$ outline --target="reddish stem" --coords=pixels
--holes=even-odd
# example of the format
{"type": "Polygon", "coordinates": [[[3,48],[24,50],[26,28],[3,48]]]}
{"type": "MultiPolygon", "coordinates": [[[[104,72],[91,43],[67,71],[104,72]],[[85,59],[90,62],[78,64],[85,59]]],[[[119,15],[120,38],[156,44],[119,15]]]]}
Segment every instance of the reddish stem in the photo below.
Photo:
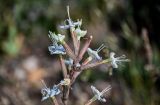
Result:
{"type": "Polygon", "coordinates": [[[88,38],[84,45],[79,54],[78,58],[78,62],[82,60],[83,56],[87,50],[91,42],[92,38],[92,36],[90,36],[89,39],[88,38]]]}
{"type": "Polygon", "coordinates": [[[76,56],[75,55],[71,49],[66,42],[62,42],[63,45],[66,51],[66,52],[71,59],[76,60],[76,56]]]}

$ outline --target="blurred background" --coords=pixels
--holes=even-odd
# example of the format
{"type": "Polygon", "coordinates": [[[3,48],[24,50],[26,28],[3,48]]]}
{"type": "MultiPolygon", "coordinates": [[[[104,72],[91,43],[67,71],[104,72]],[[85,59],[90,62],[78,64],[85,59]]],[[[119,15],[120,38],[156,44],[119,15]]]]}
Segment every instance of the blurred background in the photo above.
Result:
{"type": "MultiPolygon", "coordinates": [[[[44,79],[48,87],[50,87],[59,82],[62,78],[62,74],[58,56],[49,54],[48,47],[51,43],[47,35],[49,30],[56,32],[56,33],[69,34],[69,31],[60,30],[59,27],[67,17],[66,6],[70,5],[70,12],[72,20],[83,19],[82,29],[86,29],[88,31],[87,35],[93,35],[93,40],[91,44],[91,48],[96,49],[103,43],[107,46],[101,53],[104,58],[108,58],[109,52],[113,51],[116,52],[117,56],[124,54],[132,61],[128,63],[121,64],[119,69],[114,69],[112,70],[105,65],[100,66],[84,72],[80,75],[73,87],[70,97],[69,105],[82,105],[93,96],[90,88],[91,84],[95,86],[100,90],[104,89],[108,84],[111,84],[113,88],[111,92],[106,95],[107,102],[103,103],[96,101],[91,105],[160,105],[160,31],[159,27],[160,21],[160,3],[156,0],[80,0],[0,0],[0,105],[49,105],[54,104],[49,101],[41,102],[41,95],[40,90],[42,86],[39,80],[44,79]]],[[[71,42],[70,35],[66,35],[66,41],[71,42]]]]}

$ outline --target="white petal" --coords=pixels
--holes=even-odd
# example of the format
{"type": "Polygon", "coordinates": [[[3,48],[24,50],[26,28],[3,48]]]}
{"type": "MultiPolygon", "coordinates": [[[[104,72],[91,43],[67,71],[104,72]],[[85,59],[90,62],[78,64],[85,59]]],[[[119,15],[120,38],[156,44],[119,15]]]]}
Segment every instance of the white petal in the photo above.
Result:
{"type": "Polygon", "coordinates": [[[100,94],[99,90],[97,89],[95,88],[97,87],[91,86],[92,92],[96,95],[100,94]]]}
{"type": "Polygon", "coordinates": [[[114,61],[112,61],[111,64],[113,68],[118,68],[118,64],[114,61]]]}
{"type": "Polygon", "coordinates": [[[106,99],[105,98],[101,98],[100,101],[105,102],[106,102],[106,99]]]}
{"type": "Polygon", "coordinates": [[[110,57],[112,60],[116,58],[115,57],[114,58],[115,54],[116,53],[112,52],[110,53],[110,57]]]}
{"type": "Polygon", "coordinates": [[[69,29],[71,27],[68,25],[63,25],[59,26],[61,29],[69,29]]]}

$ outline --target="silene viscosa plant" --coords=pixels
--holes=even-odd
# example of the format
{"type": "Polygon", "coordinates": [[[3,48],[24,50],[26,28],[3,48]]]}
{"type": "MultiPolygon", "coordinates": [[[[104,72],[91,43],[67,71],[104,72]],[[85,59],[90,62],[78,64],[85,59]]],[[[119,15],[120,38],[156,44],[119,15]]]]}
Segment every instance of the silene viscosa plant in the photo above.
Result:
{"type": "MultiPolygon", "coordinates": [[[[52,43],[48,48],[51,55],[55,54],[59,56],[62,69],[63,75],[64,78],[57,84],[50,88],[48,88],[44,82],[43,80],[42,83],[44,84],[44,88],[41,89],[42,97],[42,101],[49,99],[52,99],[55,105],[59,105],[60,101],[59,103],[55,97],[61,94],[62,98],[61,99],[63,104],[66,105],[69,98],[69,96],[72,84],[74,83],[76,79],[83,71],[88,69],[89,68],[95,67],[102,64],[108,64],[112,66],[114,68],[118,68],[118,65],[123,62],[127,62],[130,60],[123,55],[119,57],[115,57],[115,53],[113,52],[110,53],[110,57],[106,59],[103,59],[99,54],[100,51],[105,48],[105,45],[103,44],[98,48],[95,50],[91,49],[89,46],[93,37],[92,36],[86,37],[85,36],[87,33],[87,31],[81,29],[82,21],[82,19],[75,21],[74,21],[70,18],[69,7],[68,5],[67,7],[68,19],[65,20],[63,26],[62,24],[59,28],[63,30],[70,30],[71,37],[73,41],[74,50],[72,50],[70,46],[65,42],[65,35],[57,34],[50,31],[48,35],[52,42],[52,43]],[[80,44],[81,40],[84,36],[85,42],[81,48],[80,50],[80,44]],[[84,56],[84,55],[87,51],[88,57],[83,61],[81,61],[84,56]],[[68,56],[67,60],[64,59],[63,55],[68,56]]],[[[105,94],[103,93],[109,92],[111,88],[111,85],[110,85],[100,92],[96,87],[92,86],[91,85],[91,89],[94,94],[94,95],[89,101],[85,103],[85,105],[89,105],[93,102],[97,100],[102,102],[106,102],[106,100],[103,95],[105,94]]]]}

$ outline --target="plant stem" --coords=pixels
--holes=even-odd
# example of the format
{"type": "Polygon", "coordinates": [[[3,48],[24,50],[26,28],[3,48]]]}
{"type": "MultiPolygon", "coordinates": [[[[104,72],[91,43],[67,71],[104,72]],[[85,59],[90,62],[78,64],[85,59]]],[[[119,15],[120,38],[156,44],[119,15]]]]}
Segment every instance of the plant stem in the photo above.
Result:
{"type": "Polygon", "coordinates": [[[73,84],[76,79],[81,73],[83,70],[90,68],[95,67],[102,64],[110,62],[110,60],[109,59],[105,59],[107,60],[100,61],[93,63],[85,65],[83,65],[80,69],[80,71],[75,71],[73,75],[72,74],[71,84],[73,84]]]}
{"type": "Polygon", "coordinates": [[[110,59],[105,59],[107,60],[98,61],[94,63],[88,64],[81,67],[81,70],[83,70],[94,67],[98,66],[102,64],[110,62],[110,59]]]}
{"type": "Polygon", "coordinates": [[[88,40],[87,38],[87,40],[84,45],[82,49],[81,48],[80,52],[78,56],[78,61],[77,59],[78,62],[82,60],[83,56],[87,50],[90,44],[93,37],[91,35],[88,40]]]}
{"type": "Polygon", "coordinates": [[[92,59],[93,58],[89,56],[82,64],[83,65],[87,65],[92,59]]]}
{"type": "Polygon", "coordinates": [[[63,41],[62,44],[64,47],[66,51],[66,52],[71,59],[76,60],[76,56],[75,55],[71,49],[65,41],[63,41]]]}
{"type": "Polygon", "coordinates": [[[95,96],[89,100],[85,105],[89,105],[96,100],[97,100],[96,96],[95,96]]]}
{"type": "Polygon", "coordinates": [[[64,105],[67,105],[69,95],[70,91],[70,89],[71,85],[67,86],[64,86],[63,89],[63,96],[62,101],[64,105]]]}
{"type": "Polygon", "coordinates": [[[55,105],[59,105],[57,100],[53,95],[52,100],[54,104],[55,105]]]}
{"type": "MultiPolygon", "coordinates": [[[[75,51],[75,55],[78,55],[78,48],[79,50],[78,45],[78,41],[76,36],[72,27],[70,29],[71,36],[72,38],[75,51]]],[[[67,6],[67,10],[68,16],[69,21],[71,21],[69,10],[69,6],[67,6]]]]}
{"type": "Polygon", "coordinates": [[[80,40],[77,40],[77,54],[76,54],[78,57],[80,46],[80,40]]]}
{"type": "Polygon", "coordinates": [[[79,50],[78,46],[79,48],[78,44],[78,40],[72,28],[71,27],[70,31],[73,42],[74,47],[75,51],[75,54],[77,57],[78,53],[78,48],[79,50]]]}
{"type": "Polygon", "coordinates": [[[63,73],[63,77],[66,78],[67,78],[67,70],[66,66],[64,62],[64,58],[63,60],[62,55],[60,55],[60,61],[63,73]]]}

